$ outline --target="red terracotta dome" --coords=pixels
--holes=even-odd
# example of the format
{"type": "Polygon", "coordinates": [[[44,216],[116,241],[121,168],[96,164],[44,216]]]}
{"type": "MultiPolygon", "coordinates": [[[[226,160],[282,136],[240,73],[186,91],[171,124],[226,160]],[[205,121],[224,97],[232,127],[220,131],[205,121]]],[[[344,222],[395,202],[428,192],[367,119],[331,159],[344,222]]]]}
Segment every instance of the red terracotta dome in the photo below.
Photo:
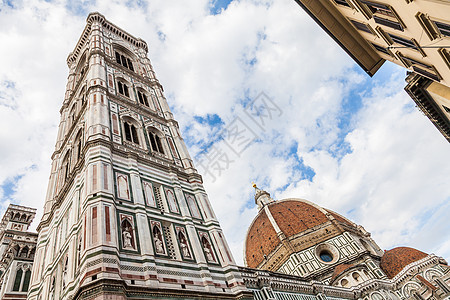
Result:
{"type": "Polygon", "coordinates": [[[408,265],[414,262],[424,258],[428,255],[427,254],[416,249],[408,247],[398,247],[391,250],[385,252],[381,259],[380,266],[387,276],[391,279],[397,275],[404,268],[408,265]]]}
{"type": "MultiPolygon", "coordinates": [[[[277,226],[284,235],[288,238],[329,221],[332,216],[339,221],[351,225],[353,224],[343,217],[333,212],[324,209],[305,200],[297,199],[285,199],[287,200],[272,201],[266,205],[277,226]]],[[[245,255],[247,267],[255,268],[263,262],[267,256],[275,250],[281,243],[273,224],[270,220],[264,209],[261,209],[259,213],[250,226],[247,235],[245,247],[245,255]]]]}

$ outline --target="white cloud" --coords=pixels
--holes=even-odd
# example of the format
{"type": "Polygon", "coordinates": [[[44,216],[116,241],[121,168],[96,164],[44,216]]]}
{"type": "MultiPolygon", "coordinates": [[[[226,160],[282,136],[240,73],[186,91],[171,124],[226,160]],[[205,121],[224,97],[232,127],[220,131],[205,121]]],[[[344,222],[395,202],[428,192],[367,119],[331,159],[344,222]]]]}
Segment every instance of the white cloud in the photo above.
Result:
{"type": "MultiPolygon", "coordinates": [[[[274,198],[302,197],[340,212],[366,227],[383,248],[390,248],[400,243],[450,257],[449,235],[441,228],[448,228],[448,221],[442,212],[448,205],[450,195],[445,181],[450,167],[445,155],[449,145],[431,123],[414,108],[411,101],[402,90],[404,71],[393,68],[383,68],[380,72],[393,72],[392,78],[369,79],[294,1],[234,1],[219,15],[209,16],[210,1],[193,0],[187,5],[180,1],[152,1],[139,7],[125,7],[124,1],[103,1],[86,2],[76,9],[83,11],[99,11],[111,21],[128,32],[147,41],[153,65],[185,137],[190,139],[192,156],[204,150],[197,142],[212,140],[219,130],[198,122],[193,116],[218,115],[228,125],[238,116],[260,136],[259,140],[250,145],[214,182],[211,177],[205,176],[205,186],[238,263],[243,264],[242,247],[248,226],[256,214],[251,185],[252,180],[270,192],[274,198]],[[263,90],[282,110],[281,116],[276,116],[261,130],[242,111],[242,105],[255,98],[263,90]],[[301,161],[316,174],[311,181],[305,179],[299,168],[301,161]],[[349,131],[341,126],[342,119],[348,120],[349,131]]],[[[9,201],[42,208],[48,180],[51,154],[54,145],[59,118],[58,112],[63,99],[67,75],[66,57],[73,49],[85,24],[85,15],[73,15],[63,0],[52,3],[28,0],[22,2],[20,9],[14,10],[4,7],[0,12],[0,120],[0,184],[23,173],[16,186],[17,192],[10,197],[1,199],[2,208],[9,201]],[[15,88],[7,87],[7,81],[14,83],[15,88]]]]}

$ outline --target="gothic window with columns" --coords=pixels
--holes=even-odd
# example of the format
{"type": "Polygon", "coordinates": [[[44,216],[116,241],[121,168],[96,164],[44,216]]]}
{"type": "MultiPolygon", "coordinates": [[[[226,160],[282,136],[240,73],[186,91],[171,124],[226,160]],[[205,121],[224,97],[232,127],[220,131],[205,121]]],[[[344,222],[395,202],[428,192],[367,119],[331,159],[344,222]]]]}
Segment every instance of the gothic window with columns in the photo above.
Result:
{"type": "Polygon", "coordinates": [[[137,90],[137,94],[140,105],[141,104],[147,107],[151,107],[149,105],[148,98],[146,94],[140,90],[137,90]]]}
{"type": "Polygon", "coordinates": [[[74,159],[75,162],[79,160],[81,156],[82,148],[82,130],[80,129],[76,136],[74,140],[74,151],[73,155],[74,159]]]}
{"type": "Polygon", "coordinates": [[[130,69],[128,70],[134,71],[133,63],[132,62],[130,58],[124,55],[124,54],[117,51],[115,51],[115,54],[116,62],[124,67],[130,69]]]}
{"type": "Polygon", "coordinates": [[[129,97],[130,97],[129,92],[129,88],[127,84],[123,81],[119,81],[118,79],[117,84],[118,93],[124,96],[129,97]]]}
{"type": "Polygon", "coordinates": [[[125,139],[130,142],[137,144],[139,144],[139,140],[136,126],[133,123],[126,121],[125,120],[124,125],[125,139]]]}
{"type": "Polygon", "coordinates": [[[152,151],[157,152],[161,154],[165,154],[165,152],[162,143],[161,138],[159,135],[157,130],[152,128],[147,129],[149,137],[150,143],[150,144],[152,151]]]}
{"type": "Polygon", "coordinates": [[[26,292],[28,291],[31,275],[30,265],[20,265],[17,269],[13,287],[13,291],[22,292],[26,292]]]}

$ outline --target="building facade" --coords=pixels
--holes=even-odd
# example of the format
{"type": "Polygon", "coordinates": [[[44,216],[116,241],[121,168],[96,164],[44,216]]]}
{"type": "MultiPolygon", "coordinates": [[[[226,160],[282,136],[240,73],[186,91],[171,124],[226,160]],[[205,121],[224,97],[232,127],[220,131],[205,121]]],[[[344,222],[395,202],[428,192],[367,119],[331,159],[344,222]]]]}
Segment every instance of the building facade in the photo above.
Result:
{"type": "Polygon", "coordinates": [[[10,204],[3,216],[0,226],[0,299],[26,299],[29,288],[38,234],[28,231],[30,225],[35,216],[36,209],[10,204]]]}
{"type": "Polygon", "coordinates": [[[383,64],[387,60],[403,67],[414,73],[417,80],[409,80],[406,89],[418,106],[433,123],[449,142],[450,112],[450,6],[449,1],[442,0],[295,0],[367,73],[372,76],[383,64]],[[438,89],[442,92],[437,96],[432,92],[427,92],[419,99],[412,95],[416,88],[426,91],[429,84],[425,87],[423,82],[433,82],[434,89],[438,89]],[[421,104],[427,101],[426,97],[434,103],[430,106],[421,104]]]}
{"type": "Polygon", "coordinates": [[[43,217],[38,227],[39,236],[28,299],[118,299],[156,297],[171,298],[189,295],[190,299],[229,299],[251,297],[245,286],[202,185],[202,179],[194,167],[181,135],[147,55],[148,49],[146,42],[134,37],[108,21],[100,13],[91,13],[87,19],[87,24],[74,50],[67,59],[69,72],[65,98],[60,111],[61,117],[45,204],[43,217]]]}

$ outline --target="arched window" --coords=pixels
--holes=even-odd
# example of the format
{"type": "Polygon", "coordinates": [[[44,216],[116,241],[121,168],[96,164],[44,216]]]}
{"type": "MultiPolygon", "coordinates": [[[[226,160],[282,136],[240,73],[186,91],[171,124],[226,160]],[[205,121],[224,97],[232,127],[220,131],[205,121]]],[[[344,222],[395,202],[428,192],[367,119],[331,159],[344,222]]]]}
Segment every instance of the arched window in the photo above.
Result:
{"type": "Polygon", "coordinates": [[[356,272],[355,271],[352,275],[353,279],[357,282],[361,281],[360,280],[360,275],[356,272]]]}
{"type": "Polygon", "coordinates": [[[63,289],[65,288],[68,280],[68,257],[67,255],[64,261],[63,268],[63,274],[62,283],[63,289]]]}
{"type": "Polygon", "coordinates": [[[16,274],[13,287],[13,291],[19,291],[22,279],[23,271],[21,268],[19,268],[16,273],[16,274]]]}
{"type": "Polygon", "coordinates": [[[131,59],[127,57],[121,53],[117,51],[115,51],[116,62],[121,65],[125,67],[126,68],[131,69],[129,70],[134,71],[134,68],[131,59]]]}
{"type": "Polygon", "coordinates": [[[137,92],[139,103],[140,101],[140,104],[144,105],[148,107],[149,107],[149,104],[148,99],[145,93],[144,93],[139,90],[137,92]]]}
{"type": "Polygon", "coordinates": [[[29,269],[27,269],[25,273],[24,279],[23,281],[22,290],[20,291],[25,292],[29,291],[28,290],[31,276],[31,270],[29,269]]]}
{"type": "Polygon", "coordinates": [[[149,133],[149,137],[152,150],[153,151],[158,152],[162,154],[164,154],[164,150],[162,145],[161,140],[157,133],[153,131],[149,130],[148,133],[149,133]]]}
{"type": "Polygon", "coordinates": [[[82,130],[80,130],[77,134],[75,138],[74,147],[74,152],[75,150],[74,157],[75,161],[77,161],[80,159],[82,150],[82,130]]]}
{"type": "Polygon", "coordinates": [[[117,83],[118,93],[127,97],[129,97],[129,89],[127,85],[128,84],[123,83],[122,81],[118,81],[117,83]]]}
{"type": "Polygon", "coordinates": [[[139,141],[137,131],[135,125],[125,121],[124,124],[125,138],[127,141],[135,143],[135,144],[139,144],[139,141]]]}
{"type": "Polygon", "coordinates": [[[24,258],[28,257],[28,254],[29,250],[28,246],[24,246],[26,247],[22,248],[20,255],[20,257],[24,257],[24,258]]]}

